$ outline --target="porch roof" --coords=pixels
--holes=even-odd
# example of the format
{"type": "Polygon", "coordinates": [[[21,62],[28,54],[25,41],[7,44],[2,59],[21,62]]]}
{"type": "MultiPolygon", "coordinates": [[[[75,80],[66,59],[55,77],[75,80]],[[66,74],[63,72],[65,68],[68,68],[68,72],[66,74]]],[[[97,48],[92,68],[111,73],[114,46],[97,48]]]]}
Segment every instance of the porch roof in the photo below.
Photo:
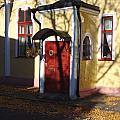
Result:
{"type": "Polygon", "coordinates": [[[48,28],[45,28],[40,30],[31,38],[34,40],[42,40],[43,41],[47,38],[54,35],[56,36],[60,36],[59,37],[64,39],[65,40],[70,41],[71,39],[71,37],[67,32],[63,31],[56,30],[48,28]]]}
{"type": "Polygon", "coordinates": [[[85,8],[96,11],[100,12],[100,11],[99,7],[86,3],[80,0],[61,0],[59,1],[58,1],[52,4],[39,6],[36,8],[35,8],[31,10],[38,11],[42,11],[56,9],[68,7],[77,6],[85,8]]]}

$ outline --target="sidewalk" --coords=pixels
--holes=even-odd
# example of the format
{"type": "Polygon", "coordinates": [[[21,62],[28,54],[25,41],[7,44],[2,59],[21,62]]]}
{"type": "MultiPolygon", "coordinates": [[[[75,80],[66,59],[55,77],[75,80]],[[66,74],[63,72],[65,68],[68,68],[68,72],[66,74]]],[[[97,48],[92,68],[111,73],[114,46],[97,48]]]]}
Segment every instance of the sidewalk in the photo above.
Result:
{"type": "Polygon", "coordinates": [[[0,85],[0,93],[1,101],[5,99],[6,101],[5,103],[3,102],[0,103],[1,106],[7,106],[7,101],[10,102],[9,105],[9,107],[15,107],[15,105],[17,106],[16,109],[19,106],[20,109],[24,109],[24,103],[25,105],[27,100],[27,104],[30,103],[30,104],[25,110],[27,109],[29,112],[29,106],[30,108],[30,112],[32,107],[34,108],[34,105],[36,108],[36,104],[38,105],[38,109],[35,108],[35,111],[33,110],[31,111],[35,112],[37,110],[37,112],[40,111],[40,112],[43,111],[42,113],[58,114],[59,115],[63,113],[64,115],[68,117],[72,117],[76,118],[76,120],[82,116],[91,120],[120,120],[120,97],[107,96],[99,94],[97,94],[87,97],[83,99],[78,98],[77,100],[71,100],[67,97],[69,96],[60,95],[50,94],[40,95],[38,91],[38,88],[30,87],[18,87],[12,86],[0,85]],[[17,105],[18,104],[12,103],[16,101],[21,103],[21,106],[17,105]],[[43,110],[44,107],[47,110],[43,110]],[[109,115],[109,119],[108,117],[109,115]]]}

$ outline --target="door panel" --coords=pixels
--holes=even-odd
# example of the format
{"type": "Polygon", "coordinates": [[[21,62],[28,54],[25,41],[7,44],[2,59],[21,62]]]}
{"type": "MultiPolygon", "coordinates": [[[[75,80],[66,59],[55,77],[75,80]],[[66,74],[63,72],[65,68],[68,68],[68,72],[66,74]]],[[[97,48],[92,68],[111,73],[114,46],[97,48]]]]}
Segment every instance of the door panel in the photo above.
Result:
{"type": "Polygon", "coordinates": [[[45,41],[45,92],[52,92],[67,93],[69,90],[69,84],[70,68],[70,42],[68,41],[45,41]]]}

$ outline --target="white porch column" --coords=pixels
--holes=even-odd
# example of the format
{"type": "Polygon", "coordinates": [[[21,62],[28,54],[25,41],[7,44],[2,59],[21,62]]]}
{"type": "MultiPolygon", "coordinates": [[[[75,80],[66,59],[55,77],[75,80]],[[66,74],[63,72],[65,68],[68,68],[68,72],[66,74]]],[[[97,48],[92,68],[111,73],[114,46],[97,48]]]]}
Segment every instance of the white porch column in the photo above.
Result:
{"type": "Polygon", "coordinates": [[[78,37],[77,33],[78,35],[77,28],[77,10],[74,6],[73,8],[73,12],[72,21],[72,29],[73,33],[72,37],[71,50],[70,65],[70,84],[69,95],[71,99],[76,99],[77,95],[76,97],[77,85],[77,49],[76,49],[78,37]]]}
{"type": "MultiPolygon", "coordinates": [[[[34,87],[39,87],[39,89],[40,93],[44,93],[44,61],[42,60],[40,60],[40,55],[39,55],[35,58],[34,63],[34,87]]],[[[39,0],[39,4],[43,5],[46,4],[46,0],[39,0]]],[[[42,21],[40,16],[40,18],[41,23],[42,21]]],[[[42,23],[41,24],[42,26],[42,23]]]]}
{"type": "Polygon", "coordinates": [[[5,4],[5,76],[9,76],[10,74],[10,43],[9,34],[9,30],[10,16],[10,5],[9,0],[4,0],[5,4]]]}
{"type": "Polygon", "coordinates": [[[40,88],[39,86],[40,90],[39,88],[40,92],[40,93],[44,93],[44,86],[45,80],[44,75],[45,77],[44,68],[44,64],[45,64],[43,59],[42,58],[40,65],[40,71],[39,75],[40,73],[39,79],[40,83],[39,81],[40,86],[39,84],[40,88]]]}
{"type": "Polygon", "coordinates": [[[37,55],[34,60],[34,87],[39,87],[39,75],[40,69],[39,66],[40,68],[39,62],[40,64],[39,60],[40,62],[40,57],[41,56],[37,55]]]}
{"type": "MultiPolygon", "coordinates": [[[[44,70],[44,66],[45,62],[44,64],[44,59],[40,60],[39,61],[39,87],[40,85],[39,89],[40,93],[44,93],[44,81],[45,83],[44,74],[45,76],[44,70]]],[[[46,0],[40,0],[41,5],[45,5],[46,4],[46,0]]],[[[46,54],[44,52],[44,48],[42,52],[44,53],[42,54],[46,54]]],[[[43,21],[41,20],[42,21],[41,23],[41,25],[43,21]]],[[[41,45],[42,47],[42,42],[41,45]]],[[[43,41],[43,43],[44,43],[44,42],[43,41]]],[[[44,46],[44,45],[43,44],[43,46],[44,46]]]]}

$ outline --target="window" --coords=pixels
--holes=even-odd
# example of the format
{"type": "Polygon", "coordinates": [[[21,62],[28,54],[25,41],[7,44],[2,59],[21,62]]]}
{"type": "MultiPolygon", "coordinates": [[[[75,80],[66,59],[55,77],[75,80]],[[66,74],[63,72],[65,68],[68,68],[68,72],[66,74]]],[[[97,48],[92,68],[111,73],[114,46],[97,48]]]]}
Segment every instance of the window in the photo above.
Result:
{"type": "Polygon", "coordinates": [[[113,29],[113,17],[111,16],[106,16],[102,18],[102,28],[101,32],[102,36],[101,44],[102,50],[101,48],[102,52],[101,51],[102,54],[102,59],[106,59],[111,60],[112,58],[112,43],[113,29]]]}
{"type": "Polygon", "coordinates": [[[114,52],[114,38],[113,40],[114,36],[113,38],[114,34],[114,28],[113,24],[114,26],[113,21],[114,23],[113,18],[114,18],[113,15],[106,15],[102,17],[101,24],[101,36],[100,51],[101,55],[99,56],[101,56],[99,60],[113,60],[114,52]]]}
{"type": "Polygon", "coordinates": [[[28,53],[31,48],[32,50],[32,40],[33,26],[31,18],[31,12],[29,7],[27,10],[22,10],[20,7],[19,11],[18,26],[18,56],[24,57],[27,56],[27,52],[28,53]]]}
{"type": "Polygon", "coordinates": [[[90,60],[91,58],[91,46],[89,36],[85,36],[84,40],[83,41],[83,52],[82,56],[83,60],[90,60]]]}

